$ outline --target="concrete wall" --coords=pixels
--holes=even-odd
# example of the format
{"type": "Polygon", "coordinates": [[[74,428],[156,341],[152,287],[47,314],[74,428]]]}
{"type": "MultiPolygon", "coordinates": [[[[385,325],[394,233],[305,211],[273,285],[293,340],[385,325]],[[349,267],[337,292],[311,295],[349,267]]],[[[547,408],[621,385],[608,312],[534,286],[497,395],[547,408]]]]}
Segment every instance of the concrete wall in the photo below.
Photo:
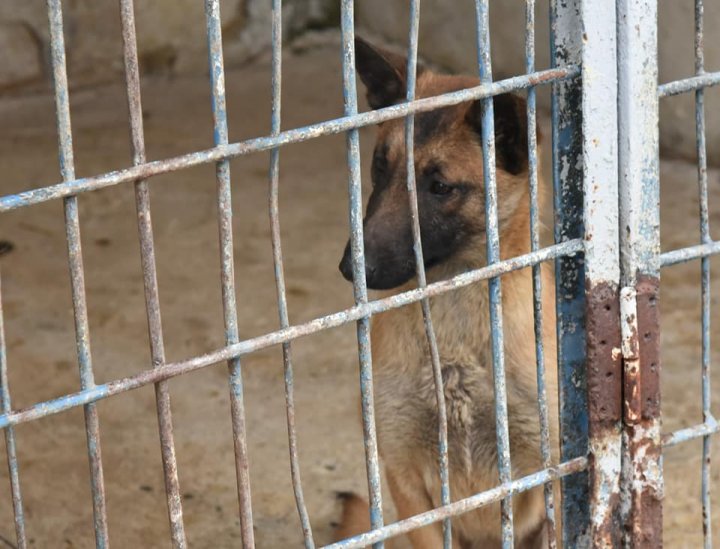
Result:
{"type": "MultiPolygon", "coordinates": [[[[451,71],[477,73],[474,3],[469,1],[425,0],[422,4],[419,42],[421,56],[451,71]]],[[[661,83],[694,75],[694,2],[667,1],[659,3],[659,79],[661,83]]],[[[490,3],[493,69],[495,79],[524,72],[524,0],[504,0],[490,3]]],[[[661,143],[664,155],[695,159],[694,94],[686,94],[682,96],[661,100],[661,143]]],[[[357,4],[357,16],[359,24],[370,33],[403,46],[407,44],[408,20],[408,3],[379,0],[363,0],[357,4]]],[[[720,29],[720,4],[716,2],[705,2],[705,59],[707,71],[720,70],[720,41],[715,39],[720,29]]],[[[708,161],[720,166],[720,89],[710,89],[706,94],[706,108],[708,161]]],[[[537,0],[536,25],[537,69],[549,67],[549,53],[548,0],[537,0]]],[[[541,105],[548,107],[548,94],[540,94],[541,105]]]]}
{"type": "MultiPolygon", "coordinates": [[[[135,8],[140,66],[144,73],[178,73],[207,70],[204,0],[135,0],[135,8]]],[[[91,85],[105,81],[122,72],[122,48],[118,0],[64,0],[64,23],[70,86],[91,85]]],[[[0,94],[23,93],[37,89],[46,89],[50,86],[49,43],[46,3],[41,0],[1,0],[0,5],[0,94]]],[[[229,66],[243,62],[270,45],[270,0],[222,0],[221,5],[226,61],[229,66]]],[[[285,0],[284,5],[284,29],[287,36],[294,36],[306,28],[332,25],[337,13],[332,0],[285,0]]]]}

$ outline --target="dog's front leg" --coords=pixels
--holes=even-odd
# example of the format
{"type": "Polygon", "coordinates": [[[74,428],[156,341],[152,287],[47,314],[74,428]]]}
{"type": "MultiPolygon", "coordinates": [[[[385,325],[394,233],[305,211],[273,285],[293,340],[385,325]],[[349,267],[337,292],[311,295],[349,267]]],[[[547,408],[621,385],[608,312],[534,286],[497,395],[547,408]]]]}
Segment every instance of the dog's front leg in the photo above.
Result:
{"type": "MultiPolygon", "coordinates": [[[[386,473],[388,484],[398,515],[399,521],[433,509],[434,505],[421,476],[419,472],[412,470],[394,470],[386,466],[386,473]]],[[[443,547],[443,535],[441,523],[435,523],[413,531],[407,534],[414,549],[437,549],[443,547]]],[[[453,547],[460,547],[458,540],[454,538],[453,547]]]]}

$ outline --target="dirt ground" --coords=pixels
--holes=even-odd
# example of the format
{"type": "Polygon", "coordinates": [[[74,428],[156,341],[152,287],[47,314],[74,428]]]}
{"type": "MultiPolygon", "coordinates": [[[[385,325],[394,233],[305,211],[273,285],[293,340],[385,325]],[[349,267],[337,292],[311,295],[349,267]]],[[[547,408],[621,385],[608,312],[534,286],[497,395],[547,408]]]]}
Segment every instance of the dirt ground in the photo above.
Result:
{"type": "MultiPolygon", "coordinates": [[[[61,204],[56,201],[0,216],[0,238],[12,241],[16,249],[1,259],[11,392],[17,408],[79,389],[61,204]]],[[[153,179],[151,189],[167,360],[181,360],[223,346],[214,167],[204,166],[153,179]]],[[[365,490],[362,436],[357,415],[357,358],[353,325],[302,338],[293,344],[300,456],[305,494],[318,545],[330,542],[331,522],[337,518],[335,490],[365,490]]],[[[352,305],[352,290],[336,270],[347,236],[347,176],[344,135],[284,147],[281,154],[281,219],[291,323],[298,323],[352,305]]],[[[97,383],[132,375],[150,366],[132,186],[126,184],[81,196],[80,207],[94,369],[97,383]]],[[[187,534],[191,547],[236,547],[240,545],[226,367],[217,365],[170,381],[174,424],[187,534]]],[[[114,547],[165,547],[169,545],[153,388],[147,387],[99,402],[110,536],[114,547]]],[[[93,547],[89,481],[82,410],[77,409],[16,427],[28,536],[32,547],[93,547]]],[[[261,548],[301,547],[299,524],[290,485],[281,355],[276,348],[244,358],[245,396],[257,546],[261,548]]],[[[235,250],[240,329],[246,338],[278,328],[267,206],[268,153],[233,160],[235,250]]],[[[691,425],[700,419],[699,265],[694,262],[663,271],[663,390],[665,431],[691,425]]],[[[52,98],[42,96],[0,102],[0,193],[6,194],[58,181],[52,98]]],[[[203,76],[142,81],[148,158],[159,159],[212,146],[209,87],[203,76]]],[[[78,177],[129,166],[130,156],[124,89],[120,80],[110,86],[71,94],[78,177]]],[[[337,49],[318,47],[285,55],[283,127],[291,128],[341,115],[342,95],[337,49]]],[[[670,548],[701,547],[699,441],[666,451],[665,543],[670,548]]],[[[230,136],[233,141],[269,133],[269,62],[261,58],[251,65],[227,72],[230,136]]],[[[697,243],[696,171],[692,164],[662,163],[663,250],[697,243]]],[[[0,443],[0,546],[14,539],[4,443],[0,443]]],[[[712,223],[720,225],[720,173],[710,172],[712,223]]],[[[720,263],[714,259],[713,323],[720,326],[720,263]]],[[[720,532],[720,502],[717,498],[720,467],[713,467],[715,532],[720,532]]],[[[369,166],[373,129],[360,130],[365,167],[369,166]]],[[[720,348],[715,342],[713,358],[717,363],[720,348]]],[[[713,400],[720,402],[717,383],[713,400]]]]}

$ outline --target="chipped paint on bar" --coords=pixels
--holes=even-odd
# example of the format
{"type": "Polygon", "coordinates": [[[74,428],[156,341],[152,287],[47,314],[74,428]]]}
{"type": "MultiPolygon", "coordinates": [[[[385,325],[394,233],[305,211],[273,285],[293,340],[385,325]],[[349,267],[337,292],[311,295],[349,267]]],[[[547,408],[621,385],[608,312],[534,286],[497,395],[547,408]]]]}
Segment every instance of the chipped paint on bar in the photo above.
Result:
{"type": "Polygon", "coordinates": [[[588,403],[590,520],[589,542],[592,547],[608,548],[619,547],[621,526],[619,507],[620,502],[622,391],[622,372],[621,355],[614,350],[622,346],[618,303],[620,275],[619,263],[617,102],[616,29],[615,12],[600,3],[582,2],[583,33],[582,60],[583,219],[585,248],[586,364],[588,403]]]}

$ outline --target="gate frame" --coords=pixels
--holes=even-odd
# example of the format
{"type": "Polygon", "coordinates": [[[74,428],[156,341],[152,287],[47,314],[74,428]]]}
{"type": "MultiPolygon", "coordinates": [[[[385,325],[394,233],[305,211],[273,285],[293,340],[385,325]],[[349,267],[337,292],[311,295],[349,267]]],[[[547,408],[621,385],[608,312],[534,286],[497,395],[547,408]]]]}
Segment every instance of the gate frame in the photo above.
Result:
{"type": "Polygon", "coordinates": [[[623,543],[633,547],[662,547],[662,503],[663,491],[660,398],[659,319],[658,293],[660,264],[658,86],[657,55],[657,0],[618,0],[618,84],[620,225],[623,229],[620,252],[621,280],[621,315],[624,380],[622,510],[625,527],[623,543]]]}

